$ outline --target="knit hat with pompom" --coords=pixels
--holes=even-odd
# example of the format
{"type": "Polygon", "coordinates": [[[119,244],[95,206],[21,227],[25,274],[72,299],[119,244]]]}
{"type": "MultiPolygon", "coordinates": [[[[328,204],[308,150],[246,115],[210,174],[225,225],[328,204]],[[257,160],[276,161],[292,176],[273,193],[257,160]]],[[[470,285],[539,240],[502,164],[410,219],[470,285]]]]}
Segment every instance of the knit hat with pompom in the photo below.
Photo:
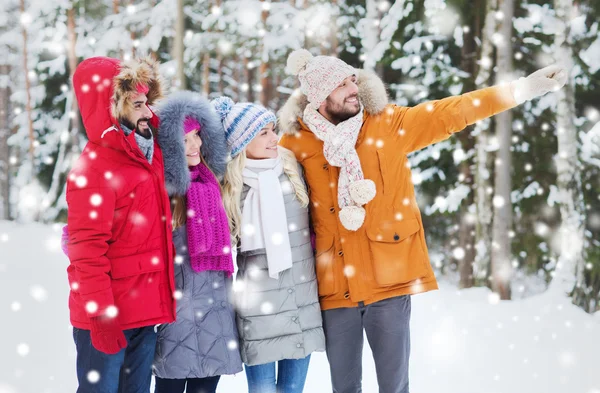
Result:
{"type": "Polygon", "coordinates": [[[231,151],[231,158],[236,156],[252,141],[259,131],[270,123],[276,124],[276,115],[271,111],[258,104],[248,103],[234,103],[231,98],[223,96],[215,99],[211,101],[221,119],[225,132],[226,141],[231,151]]]}
{"type": "Polygon", "coordinates": [[[287,62],[287,69],[288,73],[298,76],[301,86],[302,93],[306,95],[308,100],[314,107],[318,108],[335,89],[348,77],[354,75],[358,75],[357,70],[338,58],[327,56],[313,56],[306,48],[293,51],[288,57],[287,62]]]}

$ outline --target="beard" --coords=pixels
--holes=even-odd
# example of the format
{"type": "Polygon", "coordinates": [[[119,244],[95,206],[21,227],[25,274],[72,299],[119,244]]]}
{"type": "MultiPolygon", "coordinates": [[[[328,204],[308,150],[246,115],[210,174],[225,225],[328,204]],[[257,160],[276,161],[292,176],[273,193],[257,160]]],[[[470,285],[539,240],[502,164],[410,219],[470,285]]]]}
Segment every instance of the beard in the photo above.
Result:
{"type": "Polygon", "coordinates": [[[358,96],[352,96],[346,98],[341,104],[332,102],[328,96],[326,103],[325,110],[330,120],[334,124],[338,124],[351,118],[357,115],[360,111],[360,105],[358,101],[356,101],[356,105],[347,102],[347,100],[358,96]]]}
{"type": "Polygon", "coordinates": [[[156,135],[156,131],[154,127],[150,123],[150,118],[140,118],[135,125],[128,119],[122,119],[121,122],[123,124],[128,128],[147,139],[149,139],[151,135],[156,135]],[[140,127],[139,123],[144,121],[147,123],[148,127],[140,127]]]}

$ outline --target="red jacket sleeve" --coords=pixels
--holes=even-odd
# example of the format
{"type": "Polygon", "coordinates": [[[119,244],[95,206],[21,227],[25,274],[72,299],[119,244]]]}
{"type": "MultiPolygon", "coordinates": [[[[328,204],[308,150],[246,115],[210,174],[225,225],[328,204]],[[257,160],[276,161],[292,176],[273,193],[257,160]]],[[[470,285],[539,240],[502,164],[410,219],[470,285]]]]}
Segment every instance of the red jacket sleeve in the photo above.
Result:
{"type": "Polygon", "coordinates": [[[116,196],[114,190],[108,186],[105,180],[99,176],[97,172],[91,168],[85,172],[87,176],[73,172],[71,176],[73,180],[68,180],[66,197],[68,206],[68,255],[75,274],[76,285],[71,284],[72,289],[78,291],[85,304],[89,317],[93,317],[103,314],[107,307],[114,304],[110,274],[111,264],[106,255],[109,247],[108,243],[112,235],[112,224],[114,213],[116,196]]]}

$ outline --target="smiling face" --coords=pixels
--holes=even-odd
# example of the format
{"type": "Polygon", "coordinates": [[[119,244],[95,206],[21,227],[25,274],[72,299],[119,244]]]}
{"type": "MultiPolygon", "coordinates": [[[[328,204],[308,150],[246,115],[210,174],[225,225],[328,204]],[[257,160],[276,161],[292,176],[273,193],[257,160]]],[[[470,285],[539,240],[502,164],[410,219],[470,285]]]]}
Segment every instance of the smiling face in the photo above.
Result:
{"type": "Polygon", "coordinates": [[[120,120],[129,128],[148,138],[151,132],[150,124],[150,120],[153,116],[152,112],[147,105],[147,98],[145,94],[140,93],[130,96],[129,110],[125,118],[120,120]]]}
{"type": "Polygon", "coordinates": [[[277,147],[278,137],[274,130],[274,123],[270,123],[263,127],[259,132],[247,146],[245,150],[246,152],[246,156],[251,159],[262,159],[277,158],[277,147]]]}
{"type": "Polygon", "coordinates": [[[199,130],[194,130],[185,134],[184,138],[184,142],[186,158],[188,167],[193,167],[199,165],[201,161],[200,150],[202,143],[199,130]]]}
{"type": "Polygon", "coordinates": [[[336,125],[358,114],[360,110],[360,106],[358,98],[358,93],[357,78],[355,74],[346,78],[327,98],[318,109],[319,113],[333,124],[336,125]]]}

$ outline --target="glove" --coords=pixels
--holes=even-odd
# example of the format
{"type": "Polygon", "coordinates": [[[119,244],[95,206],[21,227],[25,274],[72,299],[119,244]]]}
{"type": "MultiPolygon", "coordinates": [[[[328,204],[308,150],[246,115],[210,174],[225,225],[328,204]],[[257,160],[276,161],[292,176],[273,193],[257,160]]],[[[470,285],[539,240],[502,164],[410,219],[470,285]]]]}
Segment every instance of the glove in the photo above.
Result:
{"type": "Polygon", "coordinates": [[[106,354],[115,354],[127,346],[127,341],[123,332],[116,318],[102,317],[93,317],[90,319],[91,325],[91,338],[92,344],[97,350],[106,354]]]}
{"type": "Polygon", "coordinates": [[[524,78],[521,78],[511,83],[511,90],[518,105],[524,102],[546,94],[551,91],[556,91],[563,87],[567,81],[568,77],[568,71],[565,67],[557,65],[551,65],[539,70],[524,78]]]}

